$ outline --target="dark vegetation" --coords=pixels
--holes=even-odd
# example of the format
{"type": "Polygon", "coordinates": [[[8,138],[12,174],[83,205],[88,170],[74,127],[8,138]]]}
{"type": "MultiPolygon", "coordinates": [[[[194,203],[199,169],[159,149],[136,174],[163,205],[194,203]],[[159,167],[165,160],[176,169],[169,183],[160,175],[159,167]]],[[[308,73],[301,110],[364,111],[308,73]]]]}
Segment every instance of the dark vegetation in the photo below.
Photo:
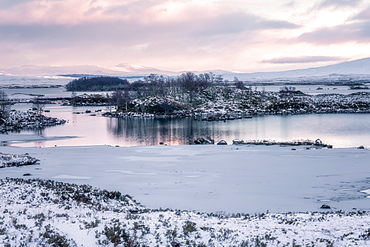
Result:
{"type": "Polygon", "coordinates": [[[75,79],[68,83],[66,86],[67,91],[105,91],[124,90],[129,84],[129,82],[125,79],[121,79],[117,77],[106,77],[102,76],[100,77],[94,77],[90,78],[84,77],[77,79],[75,79]]]}

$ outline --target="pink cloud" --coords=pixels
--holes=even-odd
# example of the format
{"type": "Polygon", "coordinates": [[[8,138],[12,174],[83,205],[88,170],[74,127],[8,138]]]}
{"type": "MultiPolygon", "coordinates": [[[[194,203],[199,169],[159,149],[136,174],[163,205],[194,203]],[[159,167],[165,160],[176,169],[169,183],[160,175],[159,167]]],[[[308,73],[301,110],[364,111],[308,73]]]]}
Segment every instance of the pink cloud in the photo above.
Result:
{"type": "Polygon", "coordinates": [[[272,63],[281,64],[292,63],[290,64],[299,63],[305,63],[320,62],[335,61],[339,61],[345,59],[341,57],[329,56],[300,56],[298,57],[285,57],[275,58],[261,61],[264,63],[272,63]]]}

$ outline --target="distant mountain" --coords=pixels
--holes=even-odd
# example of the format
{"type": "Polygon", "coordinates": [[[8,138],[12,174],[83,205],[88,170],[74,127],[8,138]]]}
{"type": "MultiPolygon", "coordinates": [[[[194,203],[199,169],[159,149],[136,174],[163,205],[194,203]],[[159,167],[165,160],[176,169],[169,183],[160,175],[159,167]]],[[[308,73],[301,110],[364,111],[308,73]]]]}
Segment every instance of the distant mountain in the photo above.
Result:
{"type": "Polygon", "coordinates": [[[103,67],[91,65],[67,66],[43,66],[27,65],[15,68],[0,69],[2,73],[7,75],[24,76],[30,77],[66,75],[93,75],[100,76],[98,75],[115,76],[146,76],[153,73],[155,74],[172,75],[177,75],[178,73],[167,71],[163,71],[153,68],[141,66],[130,64],[119,64],[119,65],[108,67],[103,67]]]}
{"type": "Polygon", "coordinates": [[[253,79],[257,79],[288,78],[313,77],[343,76],[360,76],[360,75],[370,77],[370,58],[365,58],[363,59],[355,60],[332,65],[325,66],[312,68],[292,70],[287,71],[275,72],[267,72],[245,73],[236,73],[228,74],[228,77],[235,76],[242,80],[253,79]]]}
{"type": "Polygon", "coordinates": [[[103,67],[95,66],[91,65],[73,66],[46,66],[28,65],[15,68],[2,69],[10,74],[17,76],[53,76],[65,74],[83,74],[106,75],[119,75],[124,73],[116,71],[107,69],[103,67]]]}
{"type": "Polygon", "coordinates": [[[148,67],[137,65],[124,63],[118,65],[109,67],[105,67],[105,69],[106,69],[113,73],[118,73],[127,75],[131,76],[144,75],[146,76],[150,74],[154,74],[167,75],[171,76],[173,75],[177,75],[180,73],[175,72],[159,70],[159,69],[148,67]]]}
{"type": "MultiPolygon", "coordinates": [[[[71,66],[38,66],[30,65],[18,67],[16,68],[0,69],[0,75],[9,75],[35,77],[39,77],[63,75],[100,75],[128,77],[137,76],[146,76],[150,74],[156,74],[172,76],[180,75],[182,72],[165,71],[153,68],[130,64],[121,64],[113,66],[105,67],[91,65],[71,66]]],[[[315,77],[327,77],[332,76],[336,77],[347,76],[363,76],[370,77],[370,58],[356,60],[327,66],[312,68],[275,72],[238,73],[222,70],[194,71],[195,74],[211,72],[223,75],[225,79],[231,80],[236,77],[241,80],[252,80],[267,81],[274,78],[292,78],[315,77]]]]}

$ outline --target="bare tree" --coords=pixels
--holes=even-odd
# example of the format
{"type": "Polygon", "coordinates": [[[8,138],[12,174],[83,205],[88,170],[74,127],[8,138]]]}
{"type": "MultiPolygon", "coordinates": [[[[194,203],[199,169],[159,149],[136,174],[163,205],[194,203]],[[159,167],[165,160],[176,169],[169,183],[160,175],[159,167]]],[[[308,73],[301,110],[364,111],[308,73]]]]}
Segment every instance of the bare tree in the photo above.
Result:
{"type": "Polygon", "coordinates": [[[33,101],[33,110],[35,110],[38,115],[42,115],[43,110],[45,106],[45,101],[41,98],[40,97],[36,97],[33,101]]]}
{"type": "Polygon", "coordinates": [[[76,106],[76,101],[77,93],[74,91],[72,91],[71,96],[71,102],[72,106],[76,106]]]}
{"type": "Polygon", "coordinates": [[[131,99],[131,97],[128,89],[123,90],[125,91],[118,90],[112,93],[111,97],[110,97],[112,101],[117,107],[117,109],[121,107],[125,107],[125,111],[127,112],[128,108],[128,104],[131,99]]]}
{"type": "Polygon", "coordinates": [[[236,88],[244,90],[242,89],[245,89],[245,86],[243,82],[241,81],[236,77],[235,76],[233,82],[236,88]]]}
{"type": "Polygon", "coordinates": [[[211,85],[211,81],[209,76],[203,76],[205,75],[198,76],[191,72],[186,72],[181,75],[178,79],[180,83],[180,85],[186,94],[187,93],[189,96],[189,103],[193,103],[194,96],[201,91],[206,89],[207,88],[211,85]]]}
{"type": "Polygon", "coordinates": [[[6,121],[7,117],[8,118],[11,106],[11,103],[7,95],[4,91],[0,90],[0,124],[6,121]]]}

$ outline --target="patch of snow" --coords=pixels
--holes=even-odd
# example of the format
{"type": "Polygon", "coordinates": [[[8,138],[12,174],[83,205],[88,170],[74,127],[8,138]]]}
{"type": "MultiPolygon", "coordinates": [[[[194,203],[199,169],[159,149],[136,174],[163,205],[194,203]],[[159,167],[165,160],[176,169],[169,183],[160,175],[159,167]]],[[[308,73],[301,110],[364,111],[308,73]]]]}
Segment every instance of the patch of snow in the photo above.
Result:
{"type": "Polygon", "coordinates": [[[91,177],[77,176],[70,175],[64,174],[60,174],[62,175],[58,175],[51,178],[56,179],[65,179],[80,180],[86,180],[91,179],[91,177]]]}
{"type": "Polygon", "coordinates": [[[107,172],[120,173],[132,175],[158,175],[155,173],[143,173],[130,171],[120,170],[107,170],[107,172]]]}

